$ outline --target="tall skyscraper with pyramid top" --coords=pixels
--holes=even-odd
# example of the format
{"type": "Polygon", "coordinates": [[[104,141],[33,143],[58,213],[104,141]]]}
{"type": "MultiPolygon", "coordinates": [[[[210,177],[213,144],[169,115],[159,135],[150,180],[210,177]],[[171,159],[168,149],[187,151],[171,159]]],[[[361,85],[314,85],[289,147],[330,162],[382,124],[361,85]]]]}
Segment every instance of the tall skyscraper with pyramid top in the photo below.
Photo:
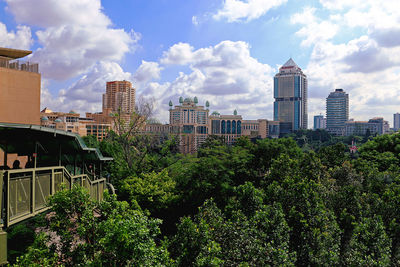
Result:
{"type": "Polygon", "coordinates": [[[280,121],[280,133],[288,133],[300,129],[307,129],[308,124],[307,101],[307,78],[298,65],[291,58],[279,69],[279,73],[276,74],[274,78],[274,121],[280,121]]]}

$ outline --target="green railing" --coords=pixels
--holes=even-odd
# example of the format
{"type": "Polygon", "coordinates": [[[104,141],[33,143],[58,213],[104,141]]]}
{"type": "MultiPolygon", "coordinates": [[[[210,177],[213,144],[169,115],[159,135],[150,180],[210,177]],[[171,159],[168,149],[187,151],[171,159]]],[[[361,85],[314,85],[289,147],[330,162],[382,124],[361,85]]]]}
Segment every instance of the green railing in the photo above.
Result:
{"type": "Polygon", "coordinates": [[[77,184],[85,188],[87,188],[92,198],[98,201],[102,200],[103,192],[106,188],[106,178],[95,179],[91,179],[85,174],[73,176],[62,166],[52,167],[23,169],[0,171],[0,228],[7,227],[34,216],[49,209],[46,205],[48,197],[61,190],[63,184],[66,188],[71,189],[73,185],[77,184]]]}

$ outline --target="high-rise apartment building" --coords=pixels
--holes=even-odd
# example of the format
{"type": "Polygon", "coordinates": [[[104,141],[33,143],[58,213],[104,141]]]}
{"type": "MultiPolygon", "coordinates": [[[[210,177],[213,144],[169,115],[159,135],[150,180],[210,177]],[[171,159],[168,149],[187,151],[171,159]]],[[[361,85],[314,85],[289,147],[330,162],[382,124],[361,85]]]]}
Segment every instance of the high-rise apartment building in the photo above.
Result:
{"type": "Polygon", "coordinates": [[[20,59],[32,53],[29,51],[6,48],[0,48],[0,122],[14,123],[33,124],[40,125],[40,96],[41,76],[38,68],[38,64],[33,64],[29,62],[20,61],[20,59]]]}
{"type": "Polygon", "coordinates": [[[343,89],[335,89],[335,91],[330,93],[326,100],[326,111],[327,127],[327,131],[332,134],[341,136],[345,134],[345,122],[349,120],[349,94],[345,93],[343,89]]]}
{"type": "Polygon", "coordinates": [[[288,133],[300,129],[307,129],[308,124],[307,101],[307,77],[298,66],[291,58],[279,69],[279,73],[276,74],[274,78],[274,96],[275,100],[274,105],[274,121],[280,121],[280,133],[288,133]]]}
{"type": "Polygon", "coordinates": [[[103,96],[103,109],[109,109],[113,112],[117,112],[119,109],[123,113],[132,113],[135,109],[135,88],[133,88],[131,82],[127,81],[111,81],[106,83],[106,92],[103,96]]]}
{"type": "Polygon", "coordinates": [[[112,116],[112,113],[120,112],[120,117],[127,125],[130,123],[132,112],[136,111],[135,110],[135,88],[132,87],[132,83],[124,80],[125,81],[111,81],[106,83],[106,93],[103,94],[103,101],[102,112],[92,113],[86,113],[86,119],[93,122],[87,124],[87,133],[96,135],[99,139],[103,138],[103,132],[110,128],[116,130],[114,122],[114,118],[116,118],[112,116]]]}
{"type": "Polygon", "coordinates": [[[400,128],[400,113],[395,113],[394,116],[394,120],[393,125],[394,125],[393,127],[395,131],[398,131],[400,128]]]}
{"type": "Polygon", "coordinates": [[[326,127],[326,118],[323,117],[323,115],[315,115],[314,118],[314,128],[313,128],[314,130],[321,129],[325,129],[326,127]]]}

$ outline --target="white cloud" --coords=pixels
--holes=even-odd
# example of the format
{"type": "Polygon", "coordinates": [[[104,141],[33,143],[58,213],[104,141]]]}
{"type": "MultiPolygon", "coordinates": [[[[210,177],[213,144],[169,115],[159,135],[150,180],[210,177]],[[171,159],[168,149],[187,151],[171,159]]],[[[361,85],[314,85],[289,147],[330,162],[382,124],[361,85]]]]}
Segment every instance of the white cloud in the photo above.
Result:
{"type": "Polygon", "coordinates": [[[217,110],[226,114],[231,114],[235,108],[247,118],[272,118],[272,76],[275,71],[268,65],[260,63],[250,55],[250,49],[247,43],[240,41],[223,41],[215,46],[197,49],[186,43],[179,43],[172,46],[164,53],[160,61],[166,69],[173,65],[185,66],[190,68],[190,73],[180,72],[174,81],[161,84],[154,82],[148,83],[141,92],[146,95],[151,95],[158,100],[156,106],[158,115],[163,121],[167,121],[168,115],[168,103],[171,99],[175,105],[180,96],[187,97],[197,96],[200,104],[204,105],[206,100],[210,101],[211,110],[217,110]]]}
{"type": "Polygon", "coordinates": [[[358,39],[353,40],[348,43],[349,53],[343,60],[350,67],[349,71],[354,72],[359,72],[368,73],[378,71],[382,71],[395,65],[399,65],[398,56],[396,61],[396,57],[392,57],[391,54],[394,50],[385,49],[381,47],[379,47],[376,41],[366,36],[363,36],[358,39]]]}
{"type": "Polygon", "coordinates": [[[76,26],[67,26],[55,28],[50,28],[44,31],[37,31],[38,41],[44,46],[36,50],[33,55],[32,60],[40,63],[40,67],[44,77],[59,80],[64,80],[83,73],[97,62],[102,60],[109,61],[121,61],[124,55],[130,51],[130,45],[136,42],[129,34],[122,30],[118,29],[110,29],[76,26]]]}
{"type": "Polygon", "coordinates": [[[164,52],[163,55],[162,59],[159,61],[163,64],[172,64],[185,65],[191,62],[192,61],[193,53],[194,48],[187,43],[178,43],[169,48],[169,50],[164,52]]]}
{"type": "Polygon", "coordinates": [[[69,24],[80,25],[93,25],[107,27],[111,22],[108,17],[103,14],[100,0],[70,0],[66,1],[52,0],[5,0],[8,6],[7,9],[14,15],[17,22],[30,24],[46,28],[49,27],[57,27],[69,24]]]}
{"type": "Polygon", "coordinates": [[[306,7],[302,13],[298,13],[294,14],[291,18],[291,24],[300,24],[304,25],[300,30],[296,32],[296,36],[297,35],[304,38],[300,45],[306,46],[310,46],[318,42],[332,39],[335,36],[339,29],[338,25],[329,21],[322,21],[315,16],[316,8],[306,7]]]}
{"type": "Polygon", "coordinates": [[[192,23],[197,26],[199,23],[197,16],[192,16],[192,23]]]}
{"type": "Polygon", "coordinates": [[[398,25],[400,18],[400,2],[396,0],[381,1],[369,0],[357,0],[353,1],[341,0],[319,0],[323,8],[313,7],[306,8],[301,12],[291,16],[291,23],[303,25],[295,34],[302,39],[301,45],[312,47],[312,54],[305,71],[309,79],[309,109],[310,121],[312,116],[321,113],[325,113],[325,98],[336,88],[343,88],[350,96],[350,117],[360,120],[367,120],[372,117],[382,116],[391,122],[393,113],[398,112],[398,106],[400,102],[397,85],[400,81],[400,29],[398,25]]]}
{"type": "Polygon", "coordinates": [[[31,31],[29,27],[25,26],[20,26],[22,25],[17,26],[17,31],[12,31],[8,32],[6,25],[0,22],[0,47],[5,47],[19,49],[29,49],[31,44],[32,44],[31,31]]]}
{"type": "Polygon", "coordinates": [[[350,1],[346,0],[320,0],[320,2],[324,8],[330,9],[333,10],[342,10],[342,9],[356,6],[362,8],[364,8],[366,4],[369,1],[363,0],[354,0],[350,1]]]}
{"type": "Polygon", "coordinates": [[[366,120],[373,117],[382,116],[391,122],[392,114],[398,111],[398,105],[399,101],[397,84],[400,84],[400,60],[399,56],[394,56],[390,57],[391,53],[397,54],[400,53],[400,48],[385,49],[378,47],[376,41],[366,36],[362,36],[343,44],[336,45],[329,42],[321,42],[314,46],[312,55],[305,71],[309,79],[309,107],[310,116],[325,112],[325,99],[331,91],[337,88],[342,88],[349,93],[350,99],[350,117],[360,120],[366,120]]]}
{"type": "Polygon", "coordinates": [[[84,116],[84,112],[96,112],[101,111],[102,105],[102,94],[105,92],[106,82],[114,80],[132,80],[132,76],[129,72],[124,72],[122,68],[115,62],[101,61],[90,68],[86,74],[81,76],[79,80],[74,83],[65,90],[61,90],[57,96],[52,95],[47,88],[48,84],[47,79],[42,85],[42,91],[41,104],[42,108],[47,107],[54,110],[64,111],[66,112],[72,109],[83,114],[84,116]]]}
{"type": "Polygon", "coordinates": [[[71,0],[67,1],[47,0],[6,0],[8,5],[7,9],[13,14],[18,22],[25,23],[35,26],[43,27],[43,29],[36,32],[37,39],[41,47],[34,52],[31,60],[39,62],[43,77],[50,79],[65,80],[84,73],[87,71],[99,61],[111,61],[120,62],[126,53],[132,51],[140,36],[133,31],[127,32],[122,29],[114,29],[110,20],[102,11],[100,0],[71,0]]]}
{"type": "Polygon", "coordinates": [[[287,0],[234,0],[224,0],[223,7],[212,17],[217,20],[225,19],[229,22],[246,21],[250,21],[258,18],[262,16],[267,13],[270,9],[278,7],[287,2],[287,0]]]}
{"type": "Polygon", "coordinates": [[[139,83],[146,83],[155,79],[160,79],[161,75],[162,67],[160,67],[158,62],[149,62],[142,60],[142,63],[136,71],[134,75],[134,80],[139,83]]]}

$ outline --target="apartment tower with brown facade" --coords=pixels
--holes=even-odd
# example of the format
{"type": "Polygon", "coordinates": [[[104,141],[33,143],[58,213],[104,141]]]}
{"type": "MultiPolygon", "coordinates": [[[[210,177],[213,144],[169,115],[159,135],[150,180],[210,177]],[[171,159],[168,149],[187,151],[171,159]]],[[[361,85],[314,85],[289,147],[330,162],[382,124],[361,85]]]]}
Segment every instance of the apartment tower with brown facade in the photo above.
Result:
{"type": "Polygon", "coordinates": [[[119,111],[123,113],[131,113],[135,111],[135,88],[132,87],[132,83],[124,80],[125,81],[111,81],[106,83],[106,92],[103,96],[103,109],[110,110],[111,112],[115,112],[119,111]]]}

